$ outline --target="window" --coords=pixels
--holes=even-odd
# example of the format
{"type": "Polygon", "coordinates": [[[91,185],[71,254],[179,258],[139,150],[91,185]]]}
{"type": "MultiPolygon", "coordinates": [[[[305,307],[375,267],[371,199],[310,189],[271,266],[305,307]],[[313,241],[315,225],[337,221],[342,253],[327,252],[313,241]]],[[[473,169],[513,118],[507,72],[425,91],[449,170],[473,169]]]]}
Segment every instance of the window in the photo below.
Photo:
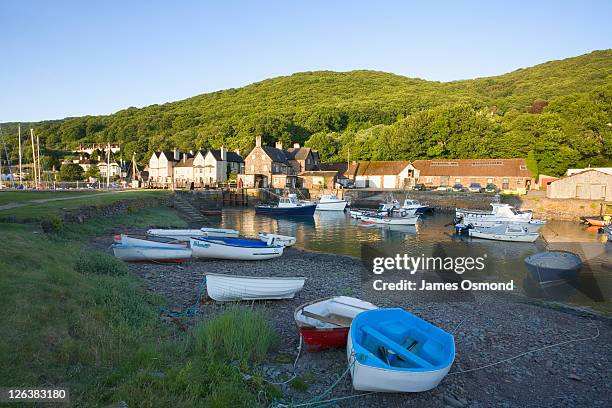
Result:
{"type": "Polygon", "coordinates": [[[254,173],[255,169],[255,166],[253,165],[250,166],[251,170],[251,173],[254,173]]]}
{"type": "Polygon", "coordinates": [[[493,179],[494,178],[491,177],[487,178],[487,182],[488,184],[492,184],[493,183],[493,179]]]}
{"type": "Polygon", "coordinates": [[[431,162],[431,166],[458,166],[458,162],[431,162]]]}
{"type": "Polygon", "coordinates": [[[263,166],[263,171],[266,172],[268,171],[268,167],[267,164],[263,166]]]}
{"type": "Polygon", "coordinates": [[[432,183],[433,181],[433,177],[431,176],[426,176],[425,178],[425,182],[428,183],[432,183]]]}

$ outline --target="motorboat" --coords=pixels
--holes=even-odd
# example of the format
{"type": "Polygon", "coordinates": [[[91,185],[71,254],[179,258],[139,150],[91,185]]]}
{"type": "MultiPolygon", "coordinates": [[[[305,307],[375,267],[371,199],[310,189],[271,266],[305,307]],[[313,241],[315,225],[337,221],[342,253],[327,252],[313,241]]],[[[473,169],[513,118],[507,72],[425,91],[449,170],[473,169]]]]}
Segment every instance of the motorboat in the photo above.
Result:
{"type": "Polygon", "coordinates": [[[320,211],[344,211],[348,203],[348,200],[340,199],[334,194],[325,194],[327,195],[322,195],[316,205],[316,209],[320,211]]]}
{"type": "Polygon", "coordinates": [[[416,214],[418,215],[423,214],[431,210],[431,207],[428,206],[420,203],[418,201],[410,199],[405,199],[401,207],[401,209],[412,212],[412,214],[416,214]]]}
{"type": "Polygon", "coordinates": [[[468,233],[471,237],[491,240],[513,242],[535,242],[539,236],[539,232],[531,232],[525,227],[519,224],[502,224],[492,227],[477,227],[468,229],[468,233]]]}
{"type": "Polygon", "coordinates": [[[216,274],[208,273],[206,276],[206,287],[208,296],[214,300],[219,301],[224,301],[280,299],[289,299],[294,298],[296,293],[300,291],[303,287],[306,279],[305,277],[269,277],[239,276],[223,274],[216,274]]]}
{"type": "Polygon", "coordinates": [[[377,309],[374,304],[356,298],[344,296],[337,296],[313,301],[300,306],[295,310],[294,315],[295,322],[302,337],[308,351],[317,351],[323,349],[339,347],[346,347],[348,334],[353,318],[363,311],[377,309]]]}
{"type": "Polygon", "coordinates": [[[545,224],[546,226],[546,221],[540,220],[535,220],[533,219],[529,221],[492,221],[476,220],[472,220],[466,223],[466,221],[459,223],[465,225],[469,228],[492,228],[496,227],[500,225],[516,225],[521,226],[527,229],[531,233],[535,233],[539,231],[545,224]]]}
{"type": "Polygon", "coordinates": [[[582,217],[583,221],[587,224],[592,226],[603,227],[610,225],[612,222],[612,216],[610,215],[604,215],[604,216],[582,217]]]}
{"type": "Polygon", "coordinates": [[[110,246],[115,256],[120,259],[125,261],[136,262],[140,261],[149,262],[174,263],[186,261],[192,257],[192,251],[186,244],[172,243],[167,243],[135,238],[124,235],[119,235],[114,237],[114,243],[110,246]]]}
{"type": "Polygon", "coordinates": [[[151,229],[147,230],[147,235],[154,237],[165,237],[183,241],[189,241],[191,237],[214,237],[237,238],[239,235],[239,231],[231,229],[212,228],[204,227],[199,229],[151,229]]]}
{"type": "Polygon", "coordinates": [[[347,359],[354,389],[360,391],[387,392],[421,392],[435,388],[449,371],[455,357],[455,348],[454,339],[452,335],[424,320],[402,309],[397,308],[364,311],[353,319],[349,333],[347,345],[347,359]]]}
{"type": "Polygon", "coordinates": [[[559,282],[576,280],[583,263],[581,258],[576,254],[568,251],[556,250],[551,250],[534,254],[525,258],[525,262],[529,273],[534,280],[540,284],[549,284],[559,282]]]}
{"type": "Polygon", "coordinates": [[[477,221],[508,222],[527,222],[532,220],[533,212],[530,210],[521,211],[508,204],[500,203],[491,203],[491,210],[489,211],[484,210],[464,209],[457,208],[455,211],[455,215],[456,219],[463,219],[463,223],[468,224],[477,221]]]}
{"type": "Polygon", "coordinates": [[[373,215],[362,215],[360,218],[361,222],[370,223],[385,225],[416,225],[420,217],[415,215],[402,217],[400,216],[395,216],[373,215]]]}
{"type": "Polygon", "coordinates": [[[194,258],[207,258],[237,260],[265,260],[275,258],[282,256],[284,247],[283,245],[271,245],[258,239],[234,238],[206,237],[191,237],[190,244],[194,258]]]}
{"type": "Polygon", "coordinates": [[[313,216],[317,206],[317,204],[307,201],[300,201],[295,194],[290,194],[286,197],[280,197],[278,204],[258,204],[255,208],[256,213],[273,216],[313,216]]]}
{"type": "Polygon", "coordinates": [[[291,236],[276,234],[269,233],[265,232],[259,232],[258,235],[259,239],[263,242],[265,242],[269,245],[282,245],[286,247],[294,245],[296,242],[296,238],[291,236]]]}

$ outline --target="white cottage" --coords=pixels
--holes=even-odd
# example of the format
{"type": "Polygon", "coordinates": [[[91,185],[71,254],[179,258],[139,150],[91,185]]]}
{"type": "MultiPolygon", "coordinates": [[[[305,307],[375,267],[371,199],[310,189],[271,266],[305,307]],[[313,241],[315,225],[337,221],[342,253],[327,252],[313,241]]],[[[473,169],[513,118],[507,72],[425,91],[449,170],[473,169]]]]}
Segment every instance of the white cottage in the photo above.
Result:
{"type": "Polygon", "coordinates": [[[148,167],[149,173],[149,181],[156,183],[166,183],[171,184],[173,180],[174,170],[175,164],[179,162],[180,154],[176,149],[172,152],[168,151],[154,152],[150,158],[148,167]]]}

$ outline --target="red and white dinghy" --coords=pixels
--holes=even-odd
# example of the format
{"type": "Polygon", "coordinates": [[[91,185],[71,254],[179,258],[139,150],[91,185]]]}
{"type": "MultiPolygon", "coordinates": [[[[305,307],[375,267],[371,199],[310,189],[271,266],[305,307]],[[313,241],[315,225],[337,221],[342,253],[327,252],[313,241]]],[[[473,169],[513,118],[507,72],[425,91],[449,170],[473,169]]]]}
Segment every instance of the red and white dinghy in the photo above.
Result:
{"type": "Polygon", "coordinates": [[[363,311],[377,309],[379,308],[371,303],[356,298],[344,296],[339,296],[316,300],[300,306],[295,311],[294,316],[295,322],[302,337],[308,351],[316,351],[329,348],[346,347],[349,330],[353,318],[363,311]]]}

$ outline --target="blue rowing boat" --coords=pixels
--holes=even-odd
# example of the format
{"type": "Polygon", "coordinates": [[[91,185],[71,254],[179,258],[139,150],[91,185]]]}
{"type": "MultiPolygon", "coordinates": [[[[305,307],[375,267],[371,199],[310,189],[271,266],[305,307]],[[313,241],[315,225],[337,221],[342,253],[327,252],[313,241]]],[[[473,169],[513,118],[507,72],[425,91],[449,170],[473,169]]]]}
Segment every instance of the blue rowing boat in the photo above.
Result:
{"type": "Polygon", "coordinates": [[[352,322],[347,345],[347,354],[353,385],[356,390],[383,392],[417,392],[426,391],[436,387],[448,372],[455,358],[455,347],[453,335],[402,309],[377,309],[363,312],[357,315],[352,322]]]}

